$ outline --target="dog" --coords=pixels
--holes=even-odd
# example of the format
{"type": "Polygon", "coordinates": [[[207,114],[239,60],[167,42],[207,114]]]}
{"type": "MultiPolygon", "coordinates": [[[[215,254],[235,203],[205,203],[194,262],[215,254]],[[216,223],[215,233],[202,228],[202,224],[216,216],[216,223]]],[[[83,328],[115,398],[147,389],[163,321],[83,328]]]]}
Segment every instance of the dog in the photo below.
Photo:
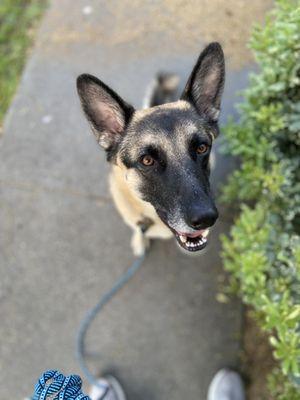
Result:
{"type": "Polygon", "coordinates": [[[109,178],[110,190],[116,206],[123,219],[134,230],[131,243],[134,254],[138,256],[144,254],[149,244],[149,240],[155,238],[168,239],[174,236],[181,248],[189,252],[196,252],[204,249],[208,241],[209,228],[214,225],[218,217],[218,211],[211,193],[209,180],[210,170],[210,155],[213,142],[219,132],[218,121],[225,78],[225,66],[223,50],[219,43],[211,43],[201,53],[179,99],[161,105],[163,95],[155,96],[155,104],[146,109],[136,110],[109,87],[94,76],[87,74],[80,75],[77,79],[77,88],[82,107],[97,141],[106,152],[108,160],[112,166],[109,178]]]}

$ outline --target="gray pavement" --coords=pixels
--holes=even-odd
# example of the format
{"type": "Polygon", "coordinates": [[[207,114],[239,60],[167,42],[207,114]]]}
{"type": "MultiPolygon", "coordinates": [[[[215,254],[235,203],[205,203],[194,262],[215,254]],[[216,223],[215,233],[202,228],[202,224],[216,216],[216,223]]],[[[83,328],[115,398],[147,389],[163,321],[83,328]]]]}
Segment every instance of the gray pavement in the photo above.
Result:
{"type": "MultiPolygon", "coordinates": [[[[196,43],[193,51],[172,43],[162,48],[156,32],[149,31],[143,42],[120,41],[112,45],[103,35],[114,23],[112,14],[106,8],[106,2],[88,1],[54,0],[47,11],[17,94],[6,118],[3,136],[0,141],[0,219],[1,223],[0,240],[0,399],[20,399],[31,393],[36,379],[44,369],[57,368],[66,373],[81,373],[74,357],[74,346],[77,328],[85,313],[127,268],[133,259],[129,245],[130,232],[117,215],[108,192],[106,178],[108,169],[104,155],[95,143],[81,112],[75,89],[75,77],[82,72],[93,73],[112,86],[126,99],[136,106],[140,105],[147,84],[157,70],[163,68],[178,72],[185,80],[203,44],[196,43]],[[94,7],[91,14],[81,12],[86,3],[94,7]]],[[[194,258],[181,253],[173,241],[154,243],[143,267],[125,289],[121,291],[96,321],[88,337],[88,347],[97,353],[89,362],[95,373],[111,370],[122,380],[131,400],[181,399],[204,400],[208,384],[214,373],[222,366],[238,366],[239,342],[241,327],[241,304],[236,300],[224,305],[215,300],[223,273],[219,253],[219,233],[228,231],[231,216],[223,209],[207,251],[194,258]]],[[[246,84],[247,70],[228,72],[223,117],[234,113],[235,91],[246,84]]],[[[223,181],[229,164],[225,158],[219,157],[213,179],[216,187],[223,181]]],[[[141,8],[137,13],[142,24],[143,12],[141,8]]]]}

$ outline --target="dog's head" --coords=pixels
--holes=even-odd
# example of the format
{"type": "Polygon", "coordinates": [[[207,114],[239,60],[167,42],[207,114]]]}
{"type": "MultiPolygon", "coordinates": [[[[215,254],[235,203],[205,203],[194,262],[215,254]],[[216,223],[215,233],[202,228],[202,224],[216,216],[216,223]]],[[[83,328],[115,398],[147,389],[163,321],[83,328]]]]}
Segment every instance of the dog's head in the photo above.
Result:
{"type": "Polygon", "coordinates": [[[181,246],[190,251],[196,251],[205,247],[208,228],[214,224],[219,215],[210,192],[209,177],[209,158],[213,140],[218,135],[218,119],[225,75],[224,58],[221,46],[217,43],[211,43],[200,55],[179,101],[158,106],[143,110],[136,110],[119,97],[116,93],[96,78],[85,74],[78,77],[77,86],[83,108],[99,144],[106,150],[108,159],[124,168],[128,184],[141,199],[152,204],[162,221],[172,230],[181,246]]]}

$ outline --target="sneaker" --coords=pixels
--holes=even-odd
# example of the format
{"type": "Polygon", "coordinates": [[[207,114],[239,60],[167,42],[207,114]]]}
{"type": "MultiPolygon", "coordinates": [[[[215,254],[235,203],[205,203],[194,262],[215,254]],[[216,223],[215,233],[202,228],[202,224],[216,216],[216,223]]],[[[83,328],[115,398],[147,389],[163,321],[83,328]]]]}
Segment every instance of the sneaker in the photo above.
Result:
{"type": "Polygon", "coordinates": [[[98,380],[99,386],[95,385],[92,386],[90,391],[89,396],[91,400],[126,400],[126,396],[120,384],[117,379],[110,375],[108,375],[98,380]]]}
{"type": "Polygon", "coordinates": [[[215,375],[209,387],[207,400],[245,400],[245,392],[243,383],[241,378],[239,374],[231,370],[227,369],[222,369],[215,375]]]}

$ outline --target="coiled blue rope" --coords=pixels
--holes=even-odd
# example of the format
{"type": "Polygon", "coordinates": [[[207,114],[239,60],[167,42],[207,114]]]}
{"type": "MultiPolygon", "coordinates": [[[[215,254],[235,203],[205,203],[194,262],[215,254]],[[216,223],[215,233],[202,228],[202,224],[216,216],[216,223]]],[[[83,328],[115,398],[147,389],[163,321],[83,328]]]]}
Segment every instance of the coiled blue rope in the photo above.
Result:
{"type": "Polygon", "coordinates": [[[54,370],[50,370],[42,374],[37,383],[35,387],[35,391],[32,400],[44,400],[48,399],[55,400],[90,400],[90,398],[82,393],[81,388],[82,383],[81,378],[77,375],[70,375],[66,377],[58,371],[54,370]]]}
{"type": "MultiPolygon", "coordinates": [[[[143,255],[135,260],[129,268],[117,281],[111,289],[102,296],[98,302],[86,315],[80,325],[77,337],[76,348],[76,357],[83,373],[91,385],[95,385],[103,389],[103,394],[99,400],[104,400],[109,390],[109,386],[99,383],[98,379],[93,375],[89,369],[85,360],[85,339],[87,332],[95,318],[103,308],[124,286],[133,276],[141,266],[145,256],[143,255]]],[[[81,388],[82,382],[80,377],[76,375],[65,376],[58,371],[50,370],[43,373],[35,387],[35,391],[32,400],[44,400],[48,399],[55,400],[90,400],[90,398],[81,392],[81,388]]]]}

